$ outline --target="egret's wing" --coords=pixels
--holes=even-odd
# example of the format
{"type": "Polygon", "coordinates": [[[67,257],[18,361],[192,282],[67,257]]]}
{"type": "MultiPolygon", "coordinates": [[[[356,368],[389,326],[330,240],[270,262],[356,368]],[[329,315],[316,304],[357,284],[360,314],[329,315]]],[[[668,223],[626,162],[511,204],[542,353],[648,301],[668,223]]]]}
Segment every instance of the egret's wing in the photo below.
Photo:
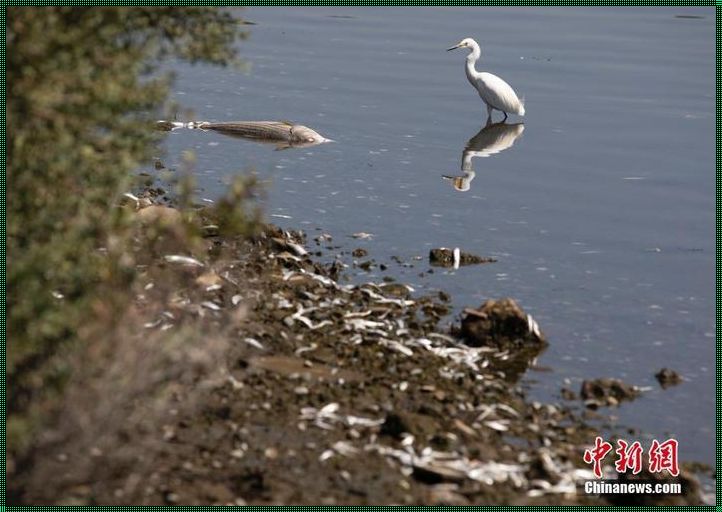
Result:
{"type": "Polygon", "coordinates": [[[477,89],[483,100],[494,108],[505,112],[524,115],[524,106],[511,86],[501,78],[493,74],[484,72],[479,74],[477,78],[477,89]]]}

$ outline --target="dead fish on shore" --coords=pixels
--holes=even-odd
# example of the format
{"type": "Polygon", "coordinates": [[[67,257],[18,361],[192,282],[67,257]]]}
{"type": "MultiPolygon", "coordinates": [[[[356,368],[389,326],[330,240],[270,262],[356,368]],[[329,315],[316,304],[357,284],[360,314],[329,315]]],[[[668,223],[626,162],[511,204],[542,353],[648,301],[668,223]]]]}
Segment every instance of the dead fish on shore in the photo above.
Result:
{"type": "Polygon", "coordinates": [[[285,149],[291,147],[307,147],[331,141],[312,129],[306,126],[285,121],[240,121],[236,122],[225,122],[215,123],[211,122],[189,123],[188,127],[193,129],[212,130],[228,136],[276,144],[278,149],[285,149]]]}

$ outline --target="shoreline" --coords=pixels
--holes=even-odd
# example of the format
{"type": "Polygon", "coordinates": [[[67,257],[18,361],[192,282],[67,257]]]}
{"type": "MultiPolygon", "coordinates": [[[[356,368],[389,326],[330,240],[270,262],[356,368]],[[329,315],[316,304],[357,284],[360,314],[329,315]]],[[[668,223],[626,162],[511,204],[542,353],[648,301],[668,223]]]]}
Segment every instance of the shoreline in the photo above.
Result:
{"type": "MultiPolygon", "coordinates": [[[[528,400],[518,382],[537,354],[502,344],[471,347],[458,337],[463,328],[441,329],[438,322],[448,311],[449,295],[415,296],[400,282],[341,284],[343,270],[334,264],[318,264],[306,248],[305,234],[265,225],[259,235],[248,239],[206,234],[194,257],[170,241],[141,263],[134,304],[125,316],[119,342],[101,358],[110,363],[102,377],[82,370],[60,408],[71,410],[106,400],[105,407],[92,406],[76,419],[66,417],[58,430],[85,432],[69,441],[40,443],[47,456],[34,461],[37,466],[23,481],[23,501],[75,504],[417,504],[606,505],[611,500],[577,493],[576,481],[594,478],[581,456],[596,435],[594,414],[563,403],[544,404],[528,400]],[[118,378],[134,382],[130,389],[117,388],[118,378]],[[49,485],[48,475],[66,475],[49,485]],[[86,427],[101,422],[100,431],[86,427]]],[[[702,504],[697,479],[685,470],[681,476],[689,495],[646,500],[645,504],[702,504]]],[[[160,223],[171,234],[181,212],[155,203],[143,223],[160,223]]]]}

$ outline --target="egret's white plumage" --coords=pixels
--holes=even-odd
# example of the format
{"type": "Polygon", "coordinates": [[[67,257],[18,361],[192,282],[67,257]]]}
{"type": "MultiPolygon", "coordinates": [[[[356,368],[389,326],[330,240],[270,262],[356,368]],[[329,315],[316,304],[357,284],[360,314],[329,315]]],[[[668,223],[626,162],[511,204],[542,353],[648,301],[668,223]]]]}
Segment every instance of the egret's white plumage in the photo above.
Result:
{"type": "Polygon", "coordinates": [[[473,38],[465,38],[458,44],[448,49],[450,51],[459,48],[467,48],[472,51],[466,56],[466,75],[469,81],[477,90],[480,96],[487,106],[488,116],[490,117],[494,109],[504,113],[504,120],[511,113],[523,116],[525,112],[524,105],[510,85],[498,76],[487,72],[477,72],[475,65],[482,53],[478,44],[473,38]]]}

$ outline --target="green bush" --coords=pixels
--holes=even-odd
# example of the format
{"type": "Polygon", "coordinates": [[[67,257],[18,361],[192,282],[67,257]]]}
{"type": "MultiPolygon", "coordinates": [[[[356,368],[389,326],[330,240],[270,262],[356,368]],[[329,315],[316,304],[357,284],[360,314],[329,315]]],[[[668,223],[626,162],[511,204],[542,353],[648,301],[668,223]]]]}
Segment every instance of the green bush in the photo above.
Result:
{"type": "Polygon", "coordinates": [[[8,313],[7,375],[10,382],[10,412],[25,409],[31,397],[63,377],[62,367],[55,356],[80,337],[94,316],[114,317],[114,312],[126,301],[133,270],[132,257],[128,255],[129,215],[117,206],[119,194],[128,190],[132,171],[149,158],[158,135],[151,127],[167,101],[169,77],[158,72],[158,65],[165,57],[224,65],[236,62],[236,40],[244,36],[237,19],[228,10],[200,7],[12,7],[7,9],[7,37],[8,227],[7,309],[8,313]]]}

